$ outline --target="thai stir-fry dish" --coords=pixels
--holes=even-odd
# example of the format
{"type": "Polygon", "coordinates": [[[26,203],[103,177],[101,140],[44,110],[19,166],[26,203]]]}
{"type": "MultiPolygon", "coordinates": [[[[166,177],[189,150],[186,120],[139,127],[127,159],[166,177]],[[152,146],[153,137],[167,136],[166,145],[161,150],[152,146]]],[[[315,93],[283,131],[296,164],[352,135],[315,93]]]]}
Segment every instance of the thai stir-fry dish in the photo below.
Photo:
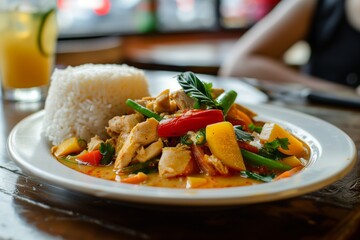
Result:
{"type": "Polygon", "coordinates": [[[176,77],[181,89],[172,92],[168,89],[164,89],[158,96],[151,96],[138,99],[127,99],[126,104],[131,110],[124,115],[120,115],[109,119],[106,127],[107,137],[101,137],[95,134],[89,141],[73,135],[52,147],[51,151],[57,160],[69,167],[83,173],[100,178],[117,181],[122,183],[161,187],[186,188],[215,188],[251,185],[275,181],[292,176],[300,171],[307,163],[310,153],[309,147],[285,127],[277,123],[257,120],[257,114],[248,108],[236,103],[237,94],[234,90],[213,89],[212,84],[201,81],[193,72],[183,72],[176,77]]]}

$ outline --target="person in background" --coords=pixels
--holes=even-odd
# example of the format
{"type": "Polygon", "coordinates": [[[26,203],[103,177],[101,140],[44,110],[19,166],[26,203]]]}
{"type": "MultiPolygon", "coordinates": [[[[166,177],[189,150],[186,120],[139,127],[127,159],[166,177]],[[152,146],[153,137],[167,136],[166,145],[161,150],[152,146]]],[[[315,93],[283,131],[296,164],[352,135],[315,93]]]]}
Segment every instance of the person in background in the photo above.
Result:
{"type": "Polygon", "coordinates": [[[282,0],[276,8],[254,26],[239,39],[231,53],[225,59],[219,70],[219,75],[224,76],[248,77],[281,82],[295,82],[316,90],[335,91],[341,89],[354,93],[355,88],[360,95],[360,0],[282,0]],[[308,63],[299,71],[286,65],[283,61],[283,54],[298,41],[305,41],[309,44],[311,51],[308,63]]]}

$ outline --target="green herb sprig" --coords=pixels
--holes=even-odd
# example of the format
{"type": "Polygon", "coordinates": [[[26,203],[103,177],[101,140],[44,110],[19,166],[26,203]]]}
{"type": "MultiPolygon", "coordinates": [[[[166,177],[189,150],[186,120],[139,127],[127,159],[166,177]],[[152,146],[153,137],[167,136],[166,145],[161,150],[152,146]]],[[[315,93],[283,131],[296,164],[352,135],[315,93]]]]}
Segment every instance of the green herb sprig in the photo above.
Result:
{"type": "Polygon", "coordinates": [[[178,75],[177,80],[179,84],[182,88],[186,94],[187,94],[196,101],[196,107],[199,108],[201,104],[204,104],[211,108],[214,108],[219,109],[220,107],[218,103],[212,98],[211,93],[212,84],[210,83],[204,83],[192,72],[185,72],[178,75]]]}

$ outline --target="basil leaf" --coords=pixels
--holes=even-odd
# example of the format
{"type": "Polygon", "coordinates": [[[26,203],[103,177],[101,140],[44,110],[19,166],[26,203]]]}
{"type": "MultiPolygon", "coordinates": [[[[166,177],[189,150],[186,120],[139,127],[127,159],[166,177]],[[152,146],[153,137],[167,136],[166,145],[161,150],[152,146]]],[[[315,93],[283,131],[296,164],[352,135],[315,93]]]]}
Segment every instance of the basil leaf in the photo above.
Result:
{"type": "Polygon", "coordinates": [[[177,80],[179,84],[182,88],[186,94],[187,94],[197,102],[197,105],[204,104],[212,108],[217,108],[218,110],[219,106],[218,103],[212,98],[211,93],[211,89],[212,85],[208,83],[204,83],[199,79],[197,77],[193,72],[186,72],[179,74],[177,80]]]}
{"type": "Polygon", "coordinates": [[[247,132],[242,130],[242,126],[238,125],[239,126],[234,126],[234,129],[237,140],[242,141],[248,142],[254,140],[254,138],[251,134],[247,132]]]}
{"type": "Polygon", "coordinates": [[[109,143],[101,143],[99,148],[100,152],[103,156],[100,162],[101,165],[108,165],[113,159],[115,152],[115,148],[109,143]]]}

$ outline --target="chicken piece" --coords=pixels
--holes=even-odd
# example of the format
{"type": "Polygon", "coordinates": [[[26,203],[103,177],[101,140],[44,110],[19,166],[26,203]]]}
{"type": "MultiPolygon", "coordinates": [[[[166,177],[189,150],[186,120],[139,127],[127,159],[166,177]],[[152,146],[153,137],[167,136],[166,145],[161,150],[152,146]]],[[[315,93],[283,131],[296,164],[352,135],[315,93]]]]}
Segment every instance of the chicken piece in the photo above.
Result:
{"type": "Polygon", "coordinates": [[[114,138],[110,138],[106,140],[105,139],[105,144],[109,144],[115,148],[116,146],[116,140],[114,138]]]}
{"type": "Polygon", "coordinates": [[[145,162],[161,154],[163,146],[163,143],[161,139],[159,137],[158,141],[155,142],[151,144],[147,147],[146,148],[142,147],[137,151],[137,155],[135,157],[136,160],[140,162],[145,162]]]}
{"type": "Polygon", "coordinates": [[[153,101],[156,99],[152,97],[142,97],[144,98],[135,100],[135,102],[145,107],[146,107],[147,102],[152,101],[153,101]]]}
{"type": "Polygon", "coordinates": [[[169,95],[170,91],[169,89],[166,89],[157,96],[155,100],[153,108],[156,113],[164,113],[164,112],[168,113],[172,113],[176,111],[177,105],[176,107],[176,102],[171,100],[169,95]]]}
{"type": "Polygon", "coordinates": [[[142,99],[138,99],[134,101],[144,107],[148,108],[149,110],[154,111],[154,103],[156,98],[155,97],[151,97],[147,96],[149,97],[143,97],[142,99]]]}
{"type": "Polygon", "coordinates": [[[204,151],[201,146],[193,145],[191,146],[195,161],[202,172],[208,175],[212,176],[217,175],[217,172],[213,165],[214,164],[211,164],[209,160],[208,161],[208,155],[206,155],[205,155],[204,151]]]}
{"type": "Polygon", "coordinates": [[[127,138],[130,132],[135,126],[137,124],[140,122],[144,121],[144,117],[143,115],[139,113],[129,115],[117,116],[109,120],[109,126],[107,127],[107,131],[108,133],[111,137],[116,139],[115,149],[115,153],[117,154],[123,146],[125,141],[127,138]]]}
{"type": "Polygon", "coordinates": [[[154,112],[155,112],[154,108],[155,98],[154,100],[148,101],[146,102],[146,106],[145,107],[150,110],[154,112]]]}
{"type": "Polygon", "coordinates": [[[218,173],[218,174],[222,175],[226,175],[229,174],[229,171],[227,167],[222,163],[220,159],[213,155],[210,156],[205,154],[205,161],[206,161],[211,164],[218,173]]]}
{"type": "Polygon", "coordinates": [[[158,167],[159,171],[159,175],[162,177],[169,178],[177,176],[184,176],[189,174],[193,171],[194,167],[190,149],[186,146],[182,145],[179,145],[175,147],[167,147],[163,148],[162,156],[159,161],[159,165],[158,167]]]}
{"type": "Polygon", "coordinates": [[[194,104],[195,104],[195,100],[194,100],[187,95],[183,90],[178,90],[174,92],[173,92],[170,97],[174,100],[177,106],[180,110],[186,109],[190,109],[193,108],[194,104]]]}
{"type": "Polygon", "coordinates": [[[229,172],[228,168],[215,156],[214,155],[208,156],[210,155],[205,154],[201,146],[193,145],[191,146],[194,157],[194,159],[196,162],[201,171],[207,175],[211,176],[220,175],[227,175],[229,172]]]}
{"type": "Polygon", "coordinates": [[[91,138],[89,143],[88,144],[88,151],[92,151],[97,150],[100,148],[100,144],[104,142],[100,137],[96,135],[97,136],[95,136],[91,138]]]}
{"type": "Polygon", "coordinates": [[[127,166],[131,161],[135,155],[137,150],[143,145],[144,146],[148,145],[158,140],[159,138],[157,133],[157,129],[159,122],[153,118],[149,118],[144,122],[138,123],[130,132],[116,158],[115,165],[115,169],[120,169],[127,166]]]}
{"type": "Polygon", "coordinates": [[[115,154],[117,155],[124,145],[125,142],[129,135],[129,133],[125,133],[121,134],[116,138],[115,143],[116,141],[115,148],[115,154]]]}
{"type": "Polygon", "coordinates": [[[118,136],[119,134],[128,133],[132,130],[134,126],[140,122],[144,121],[144,117],[143,115],[139,113],[135,113],[135,114],[119,116],[116,116],[109,120],[108,125],[106,129],[108,133],[111,137],[118,136]]]}

